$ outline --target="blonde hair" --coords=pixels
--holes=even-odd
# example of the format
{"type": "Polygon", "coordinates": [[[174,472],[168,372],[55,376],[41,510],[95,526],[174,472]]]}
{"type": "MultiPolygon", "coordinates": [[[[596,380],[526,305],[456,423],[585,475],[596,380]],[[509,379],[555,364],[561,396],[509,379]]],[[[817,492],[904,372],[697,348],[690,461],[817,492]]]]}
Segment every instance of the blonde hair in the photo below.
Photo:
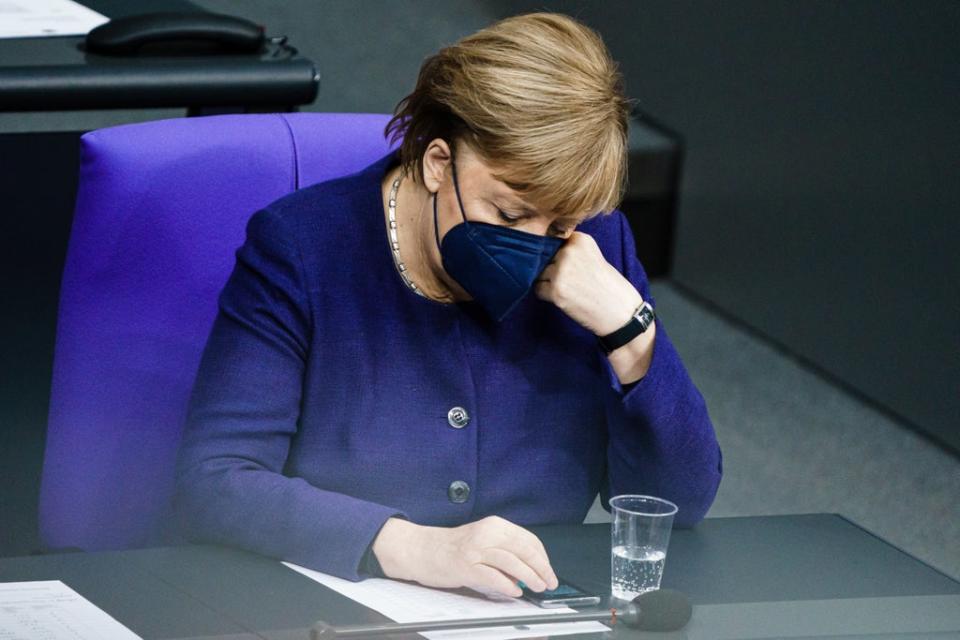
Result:
{"type": "Polygon", "coordinates": [[[492,173],[527,200],[565,217],[610,212],[620,204],[626,185],[628,119],[631,102],[624,96],[622,77],[598,33],[574,19],[561,14],[540,12],[509,17],[443,48],[422,63],[415,89],[398,103],[384,133],[394,143],[401,138],[401,163],[422,184],[422,157],[431,139],[442,138],[453,148],[462,139],[493,169],[492,173]]]}

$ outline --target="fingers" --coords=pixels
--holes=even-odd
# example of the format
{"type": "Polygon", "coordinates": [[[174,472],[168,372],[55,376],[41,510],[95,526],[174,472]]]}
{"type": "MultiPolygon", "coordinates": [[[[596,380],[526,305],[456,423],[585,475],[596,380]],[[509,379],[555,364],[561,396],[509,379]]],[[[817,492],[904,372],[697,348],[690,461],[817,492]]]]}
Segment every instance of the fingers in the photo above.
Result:
{"type": "Polygon", "coordinates": [[[552,282],[556,272],[556,264],[553,260],[541,273],[534,282],[534,292],[537,297],[545,301],[549,301],[552,282]]]}
{"type": "Polygon", "coordinates": [[[531,590],[539,592],[546,589],[546,583],[533,568],[513,553],[502,548],[493,547],[484,550],[482,554],[483,563],[499,570],[503,573],[513,578],[514,583],[518,580],[523,581],[531,590]]]}
{"type": "Polygon", "coordinates": [[[547,302],[551,302],[550,286],[550,282],[536,282],[533,289],[534,295],[540,300],[547,302]]]}
{"type": "MultiPolygon", "coordinates": [[[[535,571],[548,589],[555,589],[558,585],[558,579],[550,564],[547,552],[539,538],[531,532],[521,527],[517,527],[521,533],[522,537],[526,539],[526,544],[519,549],[518,557],[535,571]]],[[[532,584],[524,580],[532,588],[532,584]]]]}
{"type": "Polygon", "coordinates": [[[522,591],[516,583],[497,569],[485,564],[476,564],[473,569],[473,584],[468,586],[472,589],[482,592],[486,590],[492,590],[513,597],[518,597],[522,595],[522,591]]]}
{"type": "Polygon", "coordinates": [[[424,568],[424,575],[413,578],[428,586],[438,586],[463,585],[482,593],[493,591],[511,597],[519,597],[523,592],[516,583],[522,580],[533,592],[557,588],[557,579],[550,565],[545,548],[537,536],[525,529],[498,516],[489,516],[481,520],[451,529],[438,528],[449,544],[439,546],[453,555],[431,568],[424,568]],[[447,578],[439,579],[437,573],[443,574],[446,569],[447,578]]]}
{"type": "Polygon", "coordinates": [[[507,520],[500,518],[495,518],[490,523],[497,528],[504,527],[504,536],[496,545],[492,545],[510,552],[534,571],[539,579],[538,582],[530,582],[518,575],[530,588],[536,591],[543,590],[534,585],[542,582],[545,588],[556,588],[558,583],[557,578],[550,564],[547,553],[542,543],[537,536],[528,530],[507,520]]]}
{"type": "Polygon", "coordinates": [[[550,281],[554,278],[557,267],[556,261],[551,261],[543,270],[540,274],[536,280],[537,282],[544,281],[550,281]]]}

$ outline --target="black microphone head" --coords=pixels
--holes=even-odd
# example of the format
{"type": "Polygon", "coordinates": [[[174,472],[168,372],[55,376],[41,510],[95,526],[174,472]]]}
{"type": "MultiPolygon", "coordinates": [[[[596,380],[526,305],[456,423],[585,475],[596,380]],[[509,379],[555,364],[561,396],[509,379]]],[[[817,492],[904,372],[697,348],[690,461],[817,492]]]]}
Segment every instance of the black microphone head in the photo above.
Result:
{"type": "Polygon", "coordinates": [[[692,607],[686,596],[678,591],[667,589],[659,589],[639,594],[633,601],[621,608],[617,608],[617,618],[628,627],[646,631],[676,631],[685,626],[691,617],[692,613],[692,607]]]}

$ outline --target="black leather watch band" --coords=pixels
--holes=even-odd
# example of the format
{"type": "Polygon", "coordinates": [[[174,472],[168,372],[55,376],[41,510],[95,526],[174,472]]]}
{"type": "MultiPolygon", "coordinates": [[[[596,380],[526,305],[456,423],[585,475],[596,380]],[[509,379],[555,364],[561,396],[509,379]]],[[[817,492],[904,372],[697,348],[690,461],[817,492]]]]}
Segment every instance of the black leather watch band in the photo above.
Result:
{"type": "Polygon", "coordinates": [[[619,329],[607,335],[598,337],[599,344],[607,354],[626,344],[647,330],[654,321],[655,315],[653,308],[650,304],[644,301],[637,309],[626,324],[619,329]]]}

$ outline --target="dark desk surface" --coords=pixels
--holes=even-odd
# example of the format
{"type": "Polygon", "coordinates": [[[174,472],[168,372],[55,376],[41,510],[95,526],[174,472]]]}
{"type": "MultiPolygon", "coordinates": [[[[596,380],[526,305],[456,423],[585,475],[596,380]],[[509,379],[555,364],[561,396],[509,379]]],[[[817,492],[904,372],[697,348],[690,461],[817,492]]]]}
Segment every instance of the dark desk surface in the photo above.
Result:
{"type": "MultiPolygon", "coordinates": [[[[787,618],[807,619],[805,637],[829,637],[853,632],[887,638],[900,637],[886,634],[905,629],[917,632],[913,637],[936,638],[960,637],[960,584],[834,514],[708,519],[694,529],[674,531],[662,586],[683,590],[696,606],[691,629],[702,629],[708,617],[712,628],[738,629],[736,637],[764,637],[763,633],[744,631],[743,620],[776,619],[779,624],[795,624],[787,618]],[[856,617],[869,614],[871,622],[860,622],[856,617]]],[[[0,559],[0,582],[60,579],[144,638],[307,638],[306,630],[319,617],[337,625],[386,620],[384,617],[284,567],[276,560],[209,545],[112,552],[66,554],[0,559]]],[[[605,524],[530,526],[543,540],[557,573],[601,594],[609,591],[609,525],[605,524]]],[[[591,634],[590,638],[651,636],[619,632],[612,634],[591,634]]],[[[712,637],[698,632],[685,637],[712,637]]]]}
{"type": "MultiPolygon", "coordinates": [[[[106,56],[87,53],[83,49],[84,35],[28,38],[0,38],[0,111],[30,111],[131,108],[189,107],[195,110],[219,108],[226,110],[287,110],[314,101],[319,85],[319,75],[313,63],[284,46],[268,43],[261,54],[243,55],[165,56],[106,56]]],[[[81,0],[83,4],[110,18],[159,11],[202,12],[206,11],[186,0],[81,0]]],[[[265,25],[267,37],[284,35],[270,32],[270,25],[265,25]]]]}

